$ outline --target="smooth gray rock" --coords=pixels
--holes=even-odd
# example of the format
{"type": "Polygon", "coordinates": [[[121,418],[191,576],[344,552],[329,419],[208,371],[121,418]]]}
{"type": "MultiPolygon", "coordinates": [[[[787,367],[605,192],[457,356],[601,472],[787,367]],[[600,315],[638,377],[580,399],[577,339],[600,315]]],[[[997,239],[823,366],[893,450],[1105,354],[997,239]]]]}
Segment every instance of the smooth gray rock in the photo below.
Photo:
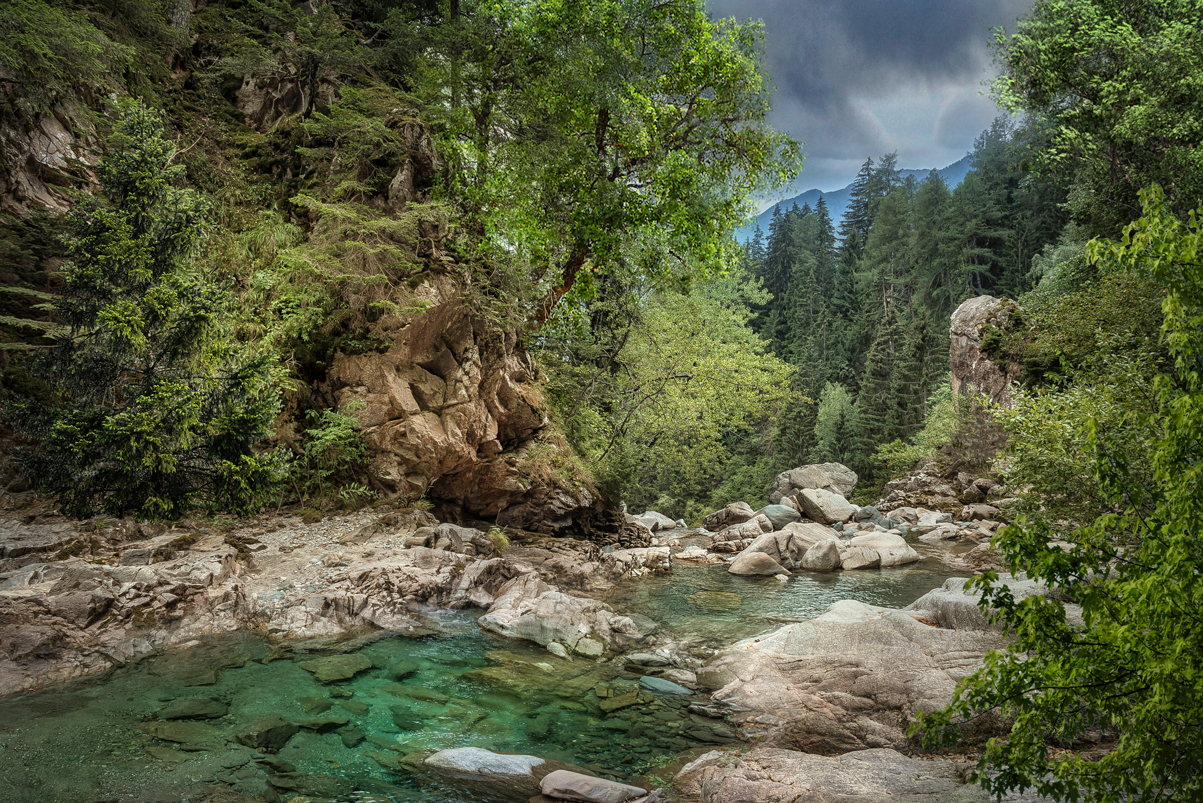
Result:
{"type": "Polygon", "coordinates": [[[847,546],[841,552],[841,568],[845,570],[864,570],[881,568],[881,555],[869,547],[847,546]]]}
{"type": "Polygon", "coordinates": [[[647,789],[565,770],[557,770],[544,777],[540,784],[542,794],[552,798],[590,803],[622,803],[648,794],[647,789]]]}
{"type": "MultiPolygon", "coordinates": [[[[733,644],[713,659],[707,671],[729,670],[731,680],[721,690],[722,700],[737,709],[746,709],[745,721],[754,720],[762,711],[776,718],[765,731],[765,739],[810,753],[837,754],[878,746],[909,750],[908,725],[916,710],[933,711],[949,704],[958,681],[979,667],[986,652],[1004,645],[1003,635],[992,631],[957,631],[925,625],[909,613],[846,600],[834,604],[813,620],[784,626],[777,631],[733,644]]],[[[988,729],[987,718],[979,724],[988,729]]]]}
{"type": "Polygon", "coordinates": [[[760,515],[764,515],[770,521],[775,531],[781,530],[788,524],[802,520],[801,514],[793,508],[783,504],[769,505],[756,512],[760,515]]]}
{"type": "Polygon", "coordinates": [[[790,573],[766,553],[743,551],[728,567],[728,573],[743,576],[771,576],[790,573]]]}
{"type": "Polygon", "coordinates": [[[825,463],[805,465],[779,474],[774,480],[769,492],[769,501],[774,504],[779,504],[784,497],[792,496],[804,488],[821,488],[848,498],[857,485],[858,478],[855,472],[840,463],[825,463]]]}
{"type": "Polygon", "coordinates": [[[979,787],[965,784],[962,777],[963,768],[952,762],[935,759],[913,759],[891,749],[860,750],[833,757],[815,755],[771,747],[756,747],[748,754],[732,760],[729,754],[716,751],[703,755],[682,769],[674,779],[678,789],[688,797],[700,796],[707,803],[744,803],[748,801],[840,801],[844,803],[883,803],[887,801],[946,803],[986,803],[990,798],[979,787]]]}
{"type": "MultiPolygon", "coordinates": [[[[948,578],[941,588],[932,590],[904,609],[915,612],[937,621],[941,628],[972,631],[1001,631],[1001,624],[991,624],[979,604],[980,593],[974,590],[965,590],[967,578],[948,578]]],[[[1008,586],[1012,595],[1017,601],[1034,596],[1050,596],[1049,589],[1044,584],[1000,572],[997,583],[1008,586]]],[[[1068,622],[1079,625],[1083,623],[1080,605],[1064,602],[1068,622]]]]}
{"type": "Polygon", "coordinates": [[[921,557],[901,536],[888,533],[876,532],[855,537],[850,540],[850,546],[866,547],[875,551],[881,556],[881,567],[899,566],[920,561],[921,557]]]}
{"type": "Polygon", "coordinates": [[[801,560],[801,568],[816,572],[827,572],[836,570],[841,564],[840,552],[837,544],[831,541],[822,541],[809,548],[801,560]]]}
{"type": "Polygon", "coordinates": [[[438,751],[423,761],[431,767],[465,773],[496,776],[523,777],[530,777],[535,768],[545,763],[543,758],[527,755],[514,755],[502,754],[476,747],[463,747],[438,751]]]}
{"type": "Polygon", "coordinates": [[[639,682],[641,687],[655,693],[674,695],[692,695],[693,691],[671,681],[652,676],[642,676],[639,682]]]}
{"type": "Polygon", "coordinates": [[[820,488],[810,488],[800,490],[795,497],[801,506],[804,513],[813,520],[822,524],[833,524],[850,520],[857,513],[857,508],[846,500],[842,495],[830,492],[820,488]]]}

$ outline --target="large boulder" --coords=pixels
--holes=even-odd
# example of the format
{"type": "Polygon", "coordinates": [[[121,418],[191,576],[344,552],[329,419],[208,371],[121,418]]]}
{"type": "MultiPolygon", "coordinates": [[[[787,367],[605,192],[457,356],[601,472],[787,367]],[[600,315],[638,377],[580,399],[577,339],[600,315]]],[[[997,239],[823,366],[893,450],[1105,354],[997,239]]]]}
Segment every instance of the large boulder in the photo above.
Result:
{"type": "Polygon", "coordinates": [[[581,656],[599,658],[620,638],[635,639],[640,637],[639,628],[630,618],[616,614],[610,606],[596,600],[570,596],[543,582],[536,571],[515,578],[500,589],[492,606],[477,620],[482,628],[504,636],[529,640],[545,646],[555,641],[581,656]]]}
{"type": "Polygon", "coordinates": [[[795,497],[805,514],[811,519],[822,524],[831,524],[848,521],[857,513],[857,508],[848,502],[844,496],[819,488],[810,488],[799,491],[795,497]]]}
{"type": "Polygon", "coordinates": [[[779,532],[765,533],[756,538],[744,549],[744,553],[760,552],[768,555],[784,567],[792,569],[802,558],[806,554],[807,550],[820,540],[839,540],[828,530],[831,539],[820,539],[807,537],[792,530],[784,530],[779,532]]]}
{"type": "Polygon", "coordinates": [[[479,747],[458,747],[439,751],[423,760],[421,768],[423,774],[434,776],[444,783],[452,785],[473,795],[473,799],[485,799],[511,801],[525,801],[540,792],[539,785],[542,779],[564,765],[557,762],[550,762],[535,756],[496,753],[479,747]]]}
{"type": "Polygon", "coordinates": [[[880,567],[886,567],[904,565],[920,561],[921,557],[902,537],[894,534],[877,532],[854,537],[849,541],[849,545],[855,547],[861,547],[873,550],[880,556],[880,567]]]}
{"type": "Polygon", "coordinates": [[[566,770],[557,770],[544,777],[540,786],[543,795],[556,800],[578,801],[582,803],[621,803],[648,794],[646,789],[566,770]]]}
{"type": "Polygon", "coordinates": [[[762,552],[752,552],[744,550],[728,567],[728,572],[735,575],[746,576],[775,576],[781,574],[788,574],[789,572],[770,556],[762,552]]]}
{"type": "Polygon", "coordinates": [[[798,550],[796,560],[810,548],[821,541],[830,541],[839,544],[841,540],[831,528],[812,522],[798,522],[787,525],[782,532],[788,534],[797,545],[793,549],[798,550]]]}
{"type": "Polygon", "coordinates": [[[780,504],[783,498],[795,495],[798,491],[808,488],[820,488],[847,498],[855,489],[858,479],[857,475],[850,469],[840,463],[825,463],[802,466],[779,474],[774,480],[769,492],[769,501],[774,504],[780,504]]]}
{"type": "Polygon", "coordinates": [[[877,803],[890,800],[939,803],[987,803],[991,798],[978,786],[965,784],[962,767],[951,761],[911,758],[891,749],[860,750],[837,756],[821,756],[759,745],[746,755],[734,756],[719,750],[704,754],[683,768],[675,778],[676,787],[687,797],[700,799],[704,803],[743,803],[748,800],[775,803],[811,801],[839,801],[843,803],[877,803]]]}
{"type": "MultiPolygon", "coordinates": [[[[980,593],[965,587],[968,580],[964,578],[949,578],[940,589],[934,589],[903,609],[938,622],[940,627],[959,630],[989,630],[1001,632],[1002,623],[991,623],[979,604],[980,593]]],[[[1001,572],[996,583],[1007,587],[1016,601],[1035,596],[1056,596],[1042,583],[1001,572]]],[[[1065,607],[1067,620],[1074,624],[1083,624],[1080,606],[1061,600],[1065,607]]]]}
{"type": "Polygon", "coordinates": [[[881,567],[881,556],[876,550],[865,547],[845,545],[841,544],[840,555],[842,569],[847,570],[875,569],[881,567]]]}
{"type": "Polygon", "coordinates": [[[648,511],[644,513],[633,517],[636,522],[645,527],[653,533],[665,530],[675,529],[677,526],[675,521],[664,515],[654,511],[648,511]]]}
{"type": "Polygon", "coordinates": [[[907,730],[914,712],[940,710],[950,702],[957,682],[979,666],[986,652],[1004,645],[1003,635],[994,631],[941,629],[923,623],[907,613],[847,600],[833,604],[816,619],[783,627],[772,633],[739,642],[724,650],[707,665],[715,675],[726,671],[730,681],[712,695],[742,712],[736,715],[739,722],[765,723],[764,714],[771,716],[765,743],[812,753],[836,754],[873,747],[909,748],[907,730]]]}
{"type": "Polygon", "coordinates": [[[1016,326],[1020,310],[1014,301],[986,296],[979,296],[964,301],[953,314],[950,326],[951,343],[950,352],[951,385],[953,392],[960,395],[985,394],[994,403],[1009,405],[1011,399],[1010,386],[1020,372],[1021,366],[1015,363],[995,363],[981,348],[989,332],[1004,332],[1016,326]]]}
{"type": "Polygon", "coordinates": [[[729,526],[745,522],[753,518],[756,514],[746,502],[739,501],[731,504],[704,517],[703,524],[706,529],[717,532],[729,526]]]}
{"type": "Polygon", "coordinates": [[[809,548],[801,560],[801,567],[809,571],[822,572],[834,571],[841,566],[841,556],[839,547],[836,543],[829,541],[822,541],[809,548]]]}

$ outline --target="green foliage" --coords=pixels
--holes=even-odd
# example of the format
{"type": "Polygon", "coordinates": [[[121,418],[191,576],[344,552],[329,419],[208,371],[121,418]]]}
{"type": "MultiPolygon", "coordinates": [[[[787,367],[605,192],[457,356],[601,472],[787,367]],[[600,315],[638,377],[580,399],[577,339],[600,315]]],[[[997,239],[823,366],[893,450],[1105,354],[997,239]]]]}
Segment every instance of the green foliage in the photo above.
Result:
{"type": "Polygon", "coordinates": [[[83,197],[71,215],[69,249],[72,262],[64,269],[65,285],[52,306],[63,327],[55,345],[32,369],[45,382],[56,403],[46,407],[30,399],[16,401],[9,411],[18,431],[37,445],[18,454],[20,465],[38,487],[60,495],[65,512],[82,517],[101,509],[116,516],[131,512],[144,517],[179,517],[196,505],[246,515],[257,509],[277,486],[280,465],[275,455],[254,453],[253,445],[267,433],[279,406],[267,358],[250,353],[231,339],[225,317],[228,295],[188,267],[203,239],[208,206],[191,192],[171,186],[181,169],[171,164],[175,149],[163,138],[157,117],[140,104],[124,104],[124,117],[101,166],[103,201],[83,197]]]}
{"type": "MultiPolygon", "coordinates": [[[[663,496],[668,516],[680,517],[691,500],[705,499],[723,480],[736,443],[761,436],[770,429],[773,417],[788,396],[790,371],[784,362],[767,353],[765,343],[748,329],[748,302],[761,296],[745,275],[735,274],[695,287],[689,295],[666,292],[647,299],[636,320],[627,320],[609,361],[598,365],[594,343],[579,340],[579,332],[565,332],[563,340],[545,342],[541,358],[549,373],[548,396],[574,448],[587,459],[600,485],[636,507],[650,506],[663,496]],[[593,359],[577,362],[582,353],[593,359]]],[[[758,482],[755,493],[759,497],[765,485],[758,482]]]]}
{"type": "Polygon", "coordinates": [[[411,38],[415,92],[434,120],[449,167],[447,192],[458,202],[488,261],[504,268],[493,280],[535,323],[542,323],[570,290],[576,300],[593,298],[596,277],[611,277],[626,285],[685,280],[718,271],[728,251],[728,233],[745,219],[749,195],[787,183],[801,162],[799,145],[767,127],[768,93],[760,67],[760,28],[754,25],[712,19],[701,0],[618,0],[577,5],[545,0],[517,5],[485,0],[463,0],[432,16],[399,9],[383,28],[392,39],[411,38]],[[657,252],[655,260],[634,261],[627,258],[634,241],[657,252]]]}
{"type": "Polygon", "coordinates": [[[349,500],[359,497],[368,498],[372,491],[355,483],[355,479],[366,465],[368,459],[367,446],[360,434],[358,420],[350,414],[362,409],[364,402],[351,402],[339,410],[328,409],[308,411],[306,415],[311,427],[305,430],[306,440],[299,457],[291,466],[292,481],[298,486],[303,498],[331,493],[337,489],[340,495],[346,492],[349,500]]]}
{"type": "Polygon", "coordinates": [[[874,456],[875,461],[884,468],[884,475],[892,477],[899,476],[913,469],[922,462],[936,458],[941,451],[951,444],[963,417],[958,414],[958,408],[963,405],[959,398],[953,396],[949,382],[946,377],[929,399],[930,406],[922,429],[907,442],[901,439],[880,446],[874,456]]]}
{"type": "Polygon", "coordinates": [[[502,555],[510,548],[510,542],[508,537],[503,530],[497,527],[491,527],[485,535],[485,536],[492,544],[497,555],[502,555]]]}
{"type": "Polygon", "coordinates": [[[809,458],[814,462],[837,462],[846,464],[855,462],[857,422],[857,412],[851,396],[843,386],[837,383],[828,382],[824,387],[819,400],[815,429],[816,448],[809,458]]]}
{"type": "Polygon", "coordinates": [[[978,583],[1015,640],[1008,650],[989,654],[984,668],[965,680],[947,711],[922,717],[919,726],[933,742],[967,718],[995,707],[1012,722],[1007,738],[991,740],[978,764],[980,783],[992,793],[1027,787],[1058,799],[1108,801],[1131,799],[1197,800],[1202,793],[1203,755],[1198,751],[1203,645],[1197,612],[1203,596],[1203,556],[1198,545],[1203,522],[1203,373],[1199,368],[1203,347],[1203,230],[1195,212],[1185,222],[1172,214],[1158,187],[1143,194],[1144,214],[1117,243],[1094,242],[1088,251],[1093,259],[1114,260],[1127,270],[1150,275],[1167,289],[1162,332],[1174,362],[1149,380],[1145,366],[1130,362],[1101,380],[1078,381],[1058,397],[1030,401],[1014,412],[1007,425],[1019,434],[1017,478],[1032,481],[1054,509],[1002,531],[996,542],[1014,569],[1046,583],[1059,597],[1016,600],[988,574],[978,583]],[[1116,749],[1095,760],[1061,750],[1092,727],[1117,734],[1116,749]],[[1061,599],[1068,597],[1082,606],[1083,624],[1068,621],[1061,599]],[[1069,542],[1064,550],[1047,546],[1054,535],[1069,542]]]}
{"type": "MultiPolygon", "coordinates": [[[[12,78],[0,78],[0,85],[12,83],[22,88],[15,98],[19,106],[29,113],[46,113],[57,103],[66,100],[74,102],[76,91],[99,88],[102,78],[113,71],[119,73],[134,56],[134,49],[118,44],[97,28],[85,12],[44,0],[8,0],[0,11],[0,66],[12,78]]],[[[6,93],[13,87],[4,86],[6,93]]]]}
{"type": "Polygon", "coordinates": [[[1075,184],[1069,203],[1077,218],[1089,220],[1092,233],[1112,234],[1138,214],[1137,191],[1155,181],[1164,185],[1172,206],[1181,212],[1203,202],[1203,152],[1197,147],[1203,136],[1203,28],[1197,23],[1203,10],[1198,0],[1141,0],[1135,3],[1112,0],[1039,0],[1012,36],[996,31],[996,59],[1003,71],[994,88],[994,96],[1004,107],[1031,115],[1047,134],[1047,145],[1032,152],[1032,159],[1043,172],[1061,174],[1075,184]]]}

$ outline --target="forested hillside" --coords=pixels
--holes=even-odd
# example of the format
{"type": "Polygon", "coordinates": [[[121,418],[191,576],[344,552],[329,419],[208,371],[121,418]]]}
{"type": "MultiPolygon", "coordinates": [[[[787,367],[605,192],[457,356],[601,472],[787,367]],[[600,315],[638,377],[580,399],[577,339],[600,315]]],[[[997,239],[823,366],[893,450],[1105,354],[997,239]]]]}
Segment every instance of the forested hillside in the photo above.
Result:
{"type": "MultiPolygon", "coordinates": [[[[9,394],[47,398],[40,351],[99,330],[44,307],[62,283],[65,258],[79,259],[81,228],[60,218],[82,195],[102,191],[116,210],[127,205],[125,191],[103,182],[118,175],[101,158],[156,149],[161,135],[175,181],[196,194],[204,243],[177,268],[223,285],[233,294],[223,313],[231,337],[274,358],[283,407],[267,443],[286,449],[292,473],[279,479],[290,499],[352,488],[351,501],[383,491],[415,500],[442,479],[447,501],[484,486],[475,512],[515,506],[502,487],[533,489],[537,475],[587,508],[593,504],[589,471],[580,471],[549,420],[537,368],[526,364],[525,344],[587,351],[603,341],[603,331],[581,323],[624,314],[724,273],[734,251],[728,232],[746,216],[745,198],[792,178],[800,162],[797,145],[763,124],[769,101],[758,65],[758,28],[709,18],[699,2],[505,6],[468,2],[315,2],[101,3],[19,0],[0,11],[2,247],[6,258],[5,381],[9,394]],[[134,97],[163,122],[163,132],[131,135],[113,98],[134,97]],[[377,357],[401,368],[375,369],[377,357]]],[[[125,248],[155,247],[155,229],[113,229],[101,260],[119,258],[118,239],[131,237],[125,248]]],[[[146,443],[151,473],[168,473],[190,434],[174,445],[146,443]]],[[[171,405],[162,397],[145,413],[159,421],[171,405]]],[[[99,322],[118,314],[109,302],[98,303],[99,322]]],[[[131,285],[117,288],[115,299],[127,305],[131,285]]]]}

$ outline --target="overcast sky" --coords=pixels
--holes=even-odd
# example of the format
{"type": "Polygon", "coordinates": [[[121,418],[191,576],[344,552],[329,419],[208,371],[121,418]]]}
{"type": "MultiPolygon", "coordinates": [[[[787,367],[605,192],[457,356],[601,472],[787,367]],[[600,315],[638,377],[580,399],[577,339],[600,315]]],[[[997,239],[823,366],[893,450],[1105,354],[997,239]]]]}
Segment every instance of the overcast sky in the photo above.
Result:
{"type": "Polygon", "coordinates": [[[769,73],[775,88],[772,123],[803,143],[806,158],[803,174],[786,195],[793,195],[815,187],[827,192],[848,185],[865,158],[898,150],[899,168],[941,168],[958,160],[970,150],[974,139],[999,112],[983,93],[983,83],[993,74],[988,47],[991,26],[1004,26],[1013,31],[1014,20],[1029,9],[1033,0],[706,0],[715,16],[764,20],[769,73]]]}

